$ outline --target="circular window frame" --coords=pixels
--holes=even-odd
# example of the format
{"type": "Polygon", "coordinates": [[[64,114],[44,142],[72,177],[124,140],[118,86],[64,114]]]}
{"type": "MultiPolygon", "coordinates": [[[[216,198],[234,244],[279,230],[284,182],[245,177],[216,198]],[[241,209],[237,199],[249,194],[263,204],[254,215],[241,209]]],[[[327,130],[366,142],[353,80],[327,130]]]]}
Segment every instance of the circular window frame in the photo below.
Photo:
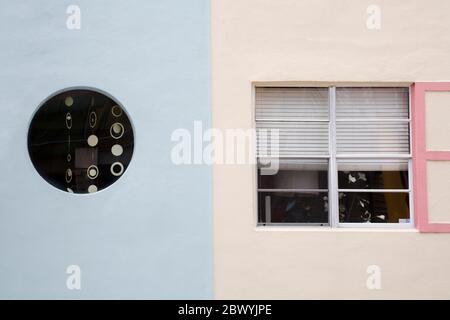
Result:
{"type": "Polygon", "coordinates": [[[37,107],[35,107],[28,120],[27,125],[27,129],[25,138],[26,152],[31,171],[38,179],[47,182],[43,185],[48,185],[50,190],[55,190],[69,196],[79,196],[83,197],[96,195],[109,189],[114,185],[118,184],[121,181],[125,181],[125,176],[127,176],[132,167],[134,157],[136,153],[137,143],[137,131],[129,111],[125,108],[121,101],[105,90],[90,86],[86,86],[72,86],[63,88],[53,92],[45,98],[41,100],[37,107]],[[29,142],[31,127],[34,117],[45,104],[56,96],[72,90],[86,90],[101,94],[112,100],[121,108],[123,113],[127,116],[133,133],[133,148],[129,162],[126,168],[122,174],[117,180],[105,187],[94,192],[80,193],[71,192],[67,190],[60,189],[51,183],[43,176],[35,165],[31,157],[29,142]]]}

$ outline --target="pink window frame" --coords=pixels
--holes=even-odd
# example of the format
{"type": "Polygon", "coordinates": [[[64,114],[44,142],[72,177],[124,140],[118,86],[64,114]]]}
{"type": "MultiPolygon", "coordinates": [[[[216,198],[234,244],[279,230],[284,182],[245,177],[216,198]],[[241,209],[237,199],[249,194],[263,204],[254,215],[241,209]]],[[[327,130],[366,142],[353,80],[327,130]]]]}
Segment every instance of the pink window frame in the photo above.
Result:
{"type": "Polygon", "coordinates": [[[413,185],[415,221],[415,225],[418,230],[422,232],[450,232],[450,223],[429,223],[428,214],[427,172],[427,161],[431,160],[438,161],[450,161],[450,151],[428,151],[426,147],[425,108],[425,93],[428,91],[450,91],[450,82],[416,82],[411,87],[411,108],[412,130],[412,150],[413,172],[413,185]]]}

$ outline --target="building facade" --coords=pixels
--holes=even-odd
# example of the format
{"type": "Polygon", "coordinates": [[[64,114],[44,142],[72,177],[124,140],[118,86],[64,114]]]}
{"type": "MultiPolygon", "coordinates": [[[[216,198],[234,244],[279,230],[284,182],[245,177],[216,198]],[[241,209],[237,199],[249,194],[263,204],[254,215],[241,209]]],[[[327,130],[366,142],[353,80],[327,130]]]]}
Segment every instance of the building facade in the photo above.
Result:
{"type": "MultiPolygon", "coordinates": [[[[97,1],[56,1],[22,1],[0,3],[1,81],[0,158],[5,170],[0,181],[0,298],[4,298],[285,299],[341,299],[450,298],[450,208],[448,204],[450,171],[450,128],[446,119],[450,114],[450,41],[447,36],[450,26],[445,14],[450,4],[443,0],[379,1],[246,0],[142,1],[125,2],[97,1]],[[77,95],[66,90],[91,90],[106,97],[122,108],[131,123],[118,131],[108,121],[106,136],[129,130],[133,132],[133,154],[121,178],[94,194],[70,194],[51,185],[30,157],[30,133],[38,113],[61,95],[62,108],[78,105],[77,95]],[[265,145],[259,140],[254,162],[228,163],[200,160],[177,163],[173,156],[178,131],[192,133],[190,144],[194,144],[197,123],[204,129],[212,128],[224,132],[230,129],[249,130],[276,129],[279,134],[279,172],[265,176],[258,160],[265,145]],[[69,283],[78,274],[79,288],[69,283]]],[[[88,140],[86,147],[100,147],[104,141],[99,130],[97,141],[88,140]]],[[[72,183],[72,172],[62,170],[61,177],[72,183]]],[[[50,172],[54,167],[45,156],[40,160],[50,172]]],[[[71,126],[66,123],[64,141],[71,126]]]]}

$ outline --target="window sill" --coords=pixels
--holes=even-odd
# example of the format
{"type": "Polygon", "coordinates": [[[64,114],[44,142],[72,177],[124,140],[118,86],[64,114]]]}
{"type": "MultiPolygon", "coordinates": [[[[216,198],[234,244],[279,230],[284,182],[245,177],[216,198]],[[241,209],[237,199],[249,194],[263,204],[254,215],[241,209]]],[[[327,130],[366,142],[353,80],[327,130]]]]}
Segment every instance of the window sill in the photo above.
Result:
{"type": "Polygon", "coordinates": [[[413,227],[391,227],[393,226],[385,227],[338,227],[334,228],[327,226],[320,227],[320,226],[262,226],[256,226],[255,229],[256,232],[389,232],[412,233],[420,233],[417,229],[413,227]]]}

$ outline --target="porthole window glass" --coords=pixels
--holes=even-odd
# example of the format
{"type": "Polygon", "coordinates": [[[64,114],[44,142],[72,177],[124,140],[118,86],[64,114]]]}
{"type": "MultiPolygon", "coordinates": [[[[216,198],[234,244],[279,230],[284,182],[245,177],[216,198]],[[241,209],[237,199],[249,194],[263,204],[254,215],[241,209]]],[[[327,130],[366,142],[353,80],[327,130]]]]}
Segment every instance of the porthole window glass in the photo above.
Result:
{"type": "Polygon", "coordinates": [[[68,90],[51,97],[45,101],[33,116],[28,133],[28,149],[31,160],[38,173],[49,183],[59,189],[73,193],[94,193],[111,185],[123,175],[131,160],[134,146],[134,136],[131,122],[122,106],[112,98],[94,90],[68,90]]]}

